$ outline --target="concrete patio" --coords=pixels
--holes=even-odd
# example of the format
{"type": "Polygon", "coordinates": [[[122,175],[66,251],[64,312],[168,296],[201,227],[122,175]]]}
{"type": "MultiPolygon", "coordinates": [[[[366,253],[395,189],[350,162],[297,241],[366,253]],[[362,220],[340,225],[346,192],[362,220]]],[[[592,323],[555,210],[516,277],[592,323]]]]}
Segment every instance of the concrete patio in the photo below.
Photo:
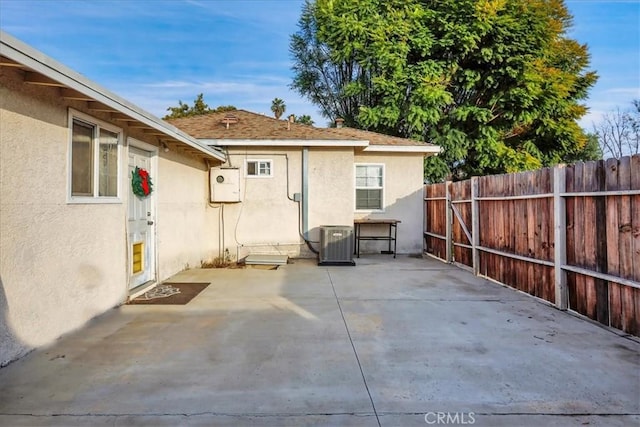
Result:
{"type": "Polygon", "coordinates": [[[276,270],[246,269],[189,270],[174,276],[173,281],[211,281],[211,285],[186,306],[127,305],[108,312],[81,330],[0,370],[0,425],[5,426],[227,426],[246,425],[415,426],[453,424],[492,426],[624,426],[640,424],[640,343],[524,295],[435,260],[406,257],[371,256],[357,260],[357,267],[319,267],[309,260],[297,260],[276,270]]]}

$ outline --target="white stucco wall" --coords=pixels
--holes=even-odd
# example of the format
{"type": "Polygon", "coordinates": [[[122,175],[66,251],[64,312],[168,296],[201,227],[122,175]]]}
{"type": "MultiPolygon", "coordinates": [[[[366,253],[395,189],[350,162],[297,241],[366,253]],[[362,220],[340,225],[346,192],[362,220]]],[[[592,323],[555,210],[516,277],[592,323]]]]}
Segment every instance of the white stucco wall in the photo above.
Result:
{"type": "Polygon", "coordinates": [[[326,149],[316,148],[310,150],[309,184],[310,190],[309,208],[310,238],[314,241],[319,241],[319,228],[324,225],[353,225],[355,200],[354,181],[354,156],[352,147],[326,149]]]}
{"type": "MultiPolygon", "coordinates": [[[[126,301],[128,294],[127,225],[127,201],[130,183],[126,170],[127,146],[122,149],[122,197],[120,203],[100,204],[67,204],[67,188],[69,141],[68,116],[70,107],[109,123],[109,115],[87,111],[83,102],[64,102],[56,88],[36,86],[23,83],[20,71],[0,67],[0,366],[20,357],[36,347],[48,344],[60,336],[80,327],[92,318],[126,301]]],[[[162,280],[187,267],[199,267],[201,261],[209,259],[217,252],[217,210],[208,206],[208,170],[204,162],[173,150],[167,153],[160,150],[154,182],[157,199],[156,228],[158,256],[158,279],[162,280]]],[[[123,141],[132,136],[145,143],[158,145],[156,138],[135,130],[130,135],[123,122],[111,123],[123,129],[123,141]]]]}
{"type": "Polygon", "coordinates": [[[273,254],[285,254],[298,257],[305,249],[299,234],[298,203],[291,200],[293,193],[301,193],[301,149],[286,149],[275,147],[263,147],[229,151],[230,162],[224,166],[239,167],[241,203],[213,204],[219,209],[223,209],[224,223],[224,248],[228,249],[232,257],[241,259],[250,253],[273,254]],[[247,160],[272,160],[273,177],[246,177],[245,162],[247,160]],[[289,182],[289,194],[287,194],[287,177],[289,182]]]}
{"type": "MultiPolygon", "coordinates": [[[[245,147],[229,151],[231,163],[226,166],[240,167],[240,184],[242,199],[241,203],[224,203],[224,245],[234,257],[241,259],[249,254],[286,254],[293,257],[315,257],[300,236],[301,224],[299,203],[290,200],[295,193],[302,193],[302,147],[289,148],[275,147],[245,147]],[[246,177],[246,160],[271,160],[273,165],[273,177],[246,177]],[[289,194],[287,194],[287,176],[289,183],[289,194]]],[[[319,227],[323,225],[349,225],[353,223],[353,147],[339,148],[310,148],[308,156],[308,217],[309,239],[314,242],[319,242],[319,227]]],[[[314,243],[316,249],[320,246],[314,243]]]]}
{"type": "Polygon", "coordinates": [[[208,177],[208,170],[203,161],[187,158],[172,151],[166,153],[161,150],[158,162],[158,175],[155,182],[157,193],[157,207],[158,211],[156,216],[159,275],[159,279],[163,280],[179,271],[189,268],[200,267],[202,262],[210,261],[218,255],[218,209],[209,206],[208,177]]]}
{"type": "Polygon", "coordinates": [[[89,319],[123,301],[126,293],[125,211],[124,204],[67,204],[68,110],[57,98],[55,89],[30,86],[14,79],[14,75],[5,74],[0,77],[0,366],[19,357],[35,347],[49,343],[62,334],[80,327],[89,319]]]}
{"type": "MultiPolygon", "coordinates": [[[[360,152],[355,155],[355,163],[381,163],[385,165],[384,189],[384,199],[385,207],[384,212],[356,213],[355,218],[392,218],[402,221],[398,226],[397,252],[406,254],[422,252],[423,226],[423,157],[419,154],[397,154],[385,153],[371,154],[360,152]]],[[[361,252],[378,252],[386,248],[387,242],[361,241],[361,252]]],[[[379,231],[372,234],[385,234],[387,229],[381,227],[379,231]]],[[[371,230],[368,225],[365,231],[363,227],[363,232],[371,230]]]]}
{"type": "MultiPolygon", "coordinates": [[[[353,225],[354,218],[394,218],[402,221],[398,228],[398,253],[420,253],[422,249],[423,156],[419,154],[397,154],[383,153],[371,154],[360,151],[355,155],[352,147],[336,148],[309,148],[309,237],[312,242],[319,242],[319,227],[326,225],[353,225]],[[354,163],[381,163],[385,165],[385,212],[355,212],[355,194],[354,163]]],[[[299,204],[287,199],[287,172],[289,177],[289,196],[302,191],[302,147],[287,149],[276,147],[243,147],[230,149],[231,163],[224,166],[240,167],[241,203],[224,203],[224,245],[234,257],[242,258],[250,253],[278,253],[293,256],[314,257],[299,236],[299,204]],[[273,161],[273,178],[246,178],[245,159],[273,161]],[[288,159],[288,170],[285,155],[288,159]]],[[[362,241],[361,253],[378,253],[387,242],[362,241]]],[[[319,248],[319,243],[314,243],[314,248],[319,248]]]]}

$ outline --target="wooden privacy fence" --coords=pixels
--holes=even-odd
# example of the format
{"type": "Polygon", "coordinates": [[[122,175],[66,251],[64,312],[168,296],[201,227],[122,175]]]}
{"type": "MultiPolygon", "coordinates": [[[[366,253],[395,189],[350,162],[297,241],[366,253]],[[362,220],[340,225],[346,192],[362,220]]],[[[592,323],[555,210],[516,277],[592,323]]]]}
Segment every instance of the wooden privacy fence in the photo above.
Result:
{"type": "Polygon", "coordinates": [[[487,277],[552,303],[562,310],[569,309],[606,325],[640,337],[640,155],[618,159],[611,159],[505,175],[475,177],[465,181],[425,185],[425,218],[424,239],[426,252],[441,259],[471,269],[475,274],[487,277]]]}

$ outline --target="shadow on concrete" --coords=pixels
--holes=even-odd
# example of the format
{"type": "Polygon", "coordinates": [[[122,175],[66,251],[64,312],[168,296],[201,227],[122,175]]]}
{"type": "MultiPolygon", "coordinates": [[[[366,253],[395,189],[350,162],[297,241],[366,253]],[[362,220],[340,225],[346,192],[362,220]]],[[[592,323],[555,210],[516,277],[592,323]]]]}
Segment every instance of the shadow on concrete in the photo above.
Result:
{"type": "Polygon", "coordinates": [[[10,323],[9,306],[2,279],[0,276],[0,368],[5,366],[27,353],[24,346],[13,330],[10,323]]]}

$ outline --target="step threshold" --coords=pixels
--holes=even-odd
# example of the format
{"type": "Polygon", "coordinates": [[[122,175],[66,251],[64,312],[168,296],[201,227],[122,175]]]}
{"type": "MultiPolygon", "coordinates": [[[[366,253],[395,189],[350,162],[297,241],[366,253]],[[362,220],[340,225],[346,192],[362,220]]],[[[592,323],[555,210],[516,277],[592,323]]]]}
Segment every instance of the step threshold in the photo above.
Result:
{"type": "Polygon", "coordinates": [[[250,265],[286,265],[288,261],[288,255],[280,255],[258,254],[249,254],[245,259],[245,264],[250,265]]]}

